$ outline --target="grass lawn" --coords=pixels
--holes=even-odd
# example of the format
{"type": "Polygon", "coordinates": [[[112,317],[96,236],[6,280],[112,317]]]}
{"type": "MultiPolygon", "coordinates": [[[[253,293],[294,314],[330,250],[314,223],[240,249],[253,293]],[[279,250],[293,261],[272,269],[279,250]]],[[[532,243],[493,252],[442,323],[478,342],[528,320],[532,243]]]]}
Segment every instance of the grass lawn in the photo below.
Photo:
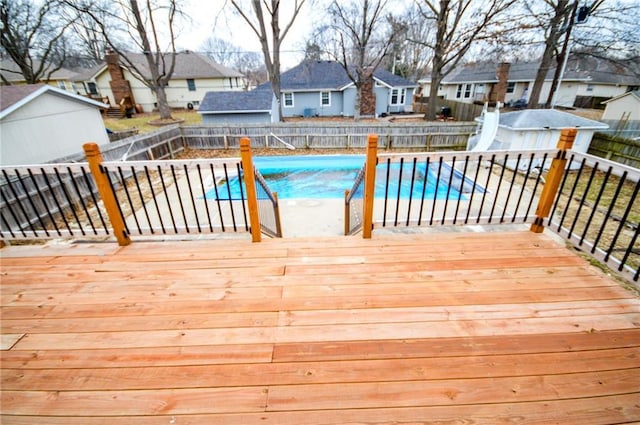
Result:
{"type": "MultiPolygon", "coordinates": [[[[147,122],[159,119],[159,113],[144,113],[135,115],[131,118],[121,118],[117,119],[111,118],[104,118],[105,127],[113,131],[118,131],[135,128],[139,129],[139,133],[148,133],[159,129],[161,127],[150,125],[147,122]]],[[[196,124],[202,124],[201,116],[196,111],[182,110],[175,110],[171,112],[173,117],[183,119],[185,125],[196,124]]]]}

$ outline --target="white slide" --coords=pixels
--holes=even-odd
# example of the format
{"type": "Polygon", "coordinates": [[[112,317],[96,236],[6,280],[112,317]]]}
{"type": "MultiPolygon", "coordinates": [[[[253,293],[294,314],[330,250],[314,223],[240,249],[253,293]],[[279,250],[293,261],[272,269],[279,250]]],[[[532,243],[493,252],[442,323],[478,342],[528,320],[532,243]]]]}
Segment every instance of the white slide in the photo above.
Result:
{"type": "Polygon", "coordinates": [[[484,117],[480,134],[472,136],[469,140],[468,146],[468,150],[473,151],[487,151],[490,147],[495,139],[497,132],[499,121],[499,112],[500,104],[499,102],[493,112],[488,112],[486,105],[483,111],[483,117],[484,117]]]}

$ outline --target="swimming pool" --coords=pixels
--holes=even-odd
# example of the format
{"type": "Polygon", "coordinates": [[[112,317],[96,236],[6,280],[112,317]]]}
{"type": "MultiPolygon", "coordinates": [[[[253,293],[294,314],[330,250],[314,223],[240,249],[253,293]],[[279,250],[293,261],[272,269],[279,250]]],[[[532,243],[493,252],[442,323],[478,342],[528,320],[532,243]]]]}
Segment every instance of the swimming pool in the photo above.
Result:
{"type": "MultiPolygon", "coordinates": [[[[263,176],[271,190],[278,193],[279,199],[317,198],[344,198],[344,191],[352,187],[358,172],[364,164],[365,155],[305,155],[303,156],[284,156],[254,157],[254,164],[263,176]]],[[[402,171],[402,186],[400,190],[400,198],[418,197],[422,198],[424,177],[426,170],[426,164],[416,166],[414,187],[411,191],[411,179],[412,167],[405,166],[402,171]]],[[[385,164],[379,164],[377,170],[375,197],[385,197],[387,168],[385,164]]],[[[440,180],[435,199],[446,199],[449,192],[449,199],[458,199],[461,193],[453,187],[449,190],[441,172],[440,180]]],[[[434,167],[429,166],[427,184],[424,190],[424,197],[433,198],[436,189],[437,171],[437,163],[434,167]]],[[[400,164],[391,164],[388,193],[395,197],[398,192],[398,175],[400,171],[400,164]]],[[[241,195],[236,176],[230,179],[231,199],[239,199],[241,195]]],[[[228,188],[226,180],[218,183],[218,195],[228,200],[228,188]]],[[[209,199],[216,199],[215,189],[211,189],[205,196],[209,199]]]]}

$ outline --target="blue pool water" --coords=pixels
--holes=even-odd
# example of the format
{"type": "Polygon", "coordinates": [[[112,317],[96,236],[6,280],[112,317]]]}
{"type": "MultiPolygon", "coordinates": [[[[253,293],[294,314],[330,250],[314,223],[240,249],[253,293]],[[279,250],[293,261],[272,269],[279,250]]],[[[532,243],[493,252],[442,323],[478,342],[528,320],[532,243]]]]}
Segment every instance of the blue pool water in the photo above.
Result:
{"type": "MultiPolygon", "coordinates": [[[[279,199],[312,198],[343,198],[346,189],[351,189],[357,174],[364,164],[365,157],[361,155],[324,155],[320,156],[288,156],[254,157],[254,164],[263,176],[271,190],[278,193],[279,199]]],[[[405,163],[402,173],[401,198],[408,198],[411,191],[413,198],[422,198],[424,177],[426,165],[422,164],[416,167],[415,180],[413,190],[411,190],[411,178],[412,166],[405,163]]],[[[387,167],[385,163],[377,166],[377,172],[375,197],[384,197],[385,193],[387,167]]],[[[389,173],[388,197],[393,198],[397,197],[398,187],[399,164],[392,164],[389,173]]],[[[437,177],[437,163],[430,167],[424,197],[433,199],[437,177]]],[[[446,199],[447,193],[448,172],[445,177],[441,176],[437,191],[436,199],[446,199]]],[[[231,199],[239,199],[241,194],[237,177],[230,179],[231,199]]],[[[228,191],[227,182],[218,185],[218,194],[221,199],[228,199],[228,191]]],[[[449,199],[458,199],[459,192],[453,188],[449,192],[449,199]]],[[[210,199],[215,199],[216,195],[212,188],[205,196],[210,199]]]]}

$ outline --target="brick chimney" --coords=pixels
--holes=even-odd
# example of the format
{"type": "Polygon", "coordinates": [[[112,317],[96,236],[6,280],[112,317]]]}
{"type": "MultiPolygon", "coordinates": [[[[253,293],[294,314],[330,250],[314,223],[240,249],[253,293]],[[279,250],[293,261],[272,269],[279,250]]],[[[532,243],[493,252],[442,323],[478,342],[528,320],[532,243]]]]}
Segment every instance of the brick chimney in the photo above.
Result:
{"type": "Polygon", "coordinates": [[[374,90],[374,82],[372,72],[365,80],[362,89],[361,100],[360,104],[361,106],[360,110],[361,116],[375,116],[376,110],[376,98],[374,90]]]}
{"type": "Polygon", "coordinates": [[[110,83],[110,87],[114,97],[115,105],[119,105],[123,98],[127,98],[126,102],[131,105],[135,104],[130,84],[130,82],[124,78],[124,74],[119,62],[119,55],[110,49],[105,56],[105,60],[107,64],[107,69],[111,78],[110,83]]]}
{"type": "Polygon", "coordinates": [[[510,63],[506,62],[503,62],[498,65],[496,75],[498,82],[494,86],[492,92],[491,101],[498,101],[504,104],[506,93],[507,87],[510,68],[510,63]]]}

